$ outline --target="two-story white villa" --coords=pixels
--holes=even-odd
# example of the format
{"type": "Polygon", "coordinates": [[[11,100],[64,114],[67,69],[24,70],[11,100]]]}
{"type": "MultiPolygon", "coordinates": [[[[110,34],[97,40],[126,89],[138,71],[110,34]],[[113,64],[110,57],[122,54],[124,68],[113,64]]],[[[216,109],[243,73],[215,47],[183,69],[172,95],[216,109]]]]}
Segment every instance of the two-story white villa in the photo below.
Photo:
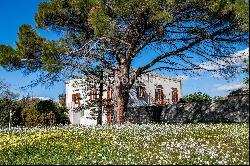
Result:
{"type": "MultiPolygon", "coordinates": [[[[150,106],[155,105],[165,105],[173,103],[178,101],[182,96],[182,83],[181,79],[173,78],[168,77],[164,75],[153,73],[147,73],[149,74],[142,75],[134,85],[130,91],[129,103],[128,107],[150,106]]],[[[98,84],[93,82],[94,81],[89,81],[88,77],[84,77],[86,78],[71,80],[66,82],[66,103],[69,110],[69,119],[72,124],[94,125],[96,124],[97,112],[96,108],[81,110],[76,109],[98,98],[98,84]]],[[[112,82],[109,78],[105,80],[110,80],[105,83],[104,88],[103,98],[115,100],[112,95],[112,82]]],[[[106,124],[106,114],[107,113],[103,112],[103,123],[106,124]]]]}

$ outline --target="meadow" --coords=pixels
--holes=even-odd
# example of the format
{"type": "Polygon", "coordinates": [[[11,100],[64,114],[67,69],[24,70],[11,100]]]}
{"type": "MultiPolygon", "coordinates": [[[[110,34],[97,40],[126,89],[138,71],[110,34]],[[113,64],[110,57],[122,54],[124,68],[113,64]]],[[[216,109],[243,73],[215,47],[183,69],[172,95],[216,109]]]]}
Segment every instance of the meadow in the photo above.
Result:
{"type": "Polygon", "coordinates": [[[7,129],[0,131],[0,164],[61,164],[104,164],[145,164],[149,165],[158,164],[228,164],[249,164],[249,124],[163,124],[133,125],[129,125],[107,127],[101,126],[97,127],[67,126],[46,128],[18,129],[13,129],[10,133],[7,129]]]}

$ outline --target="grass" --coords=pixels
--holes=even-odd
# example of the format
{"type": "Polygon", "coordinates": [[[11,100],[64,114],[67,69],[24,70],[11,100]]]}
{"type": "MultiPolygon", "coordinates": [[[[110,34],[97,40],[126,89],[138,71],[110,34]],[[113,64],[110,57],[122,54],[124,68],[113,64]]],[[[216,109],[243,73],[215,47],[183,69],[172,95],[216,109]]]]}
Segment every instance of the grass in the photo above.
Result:
{"type": "Polygon", "coordinates": [[[101,127],[82,127],[78,126],[72,127],[68,126],[62,127],[55,127],[48,129],[30,129],[23,131],[16,130],[9,133],[5,131],[0,131],[0,164],[69,164],[145,164],[149,165],[156,164],[249,164],[249,124],[188,124],[156,125],[133,125],[115,126],[111,128],[101,127]]]}

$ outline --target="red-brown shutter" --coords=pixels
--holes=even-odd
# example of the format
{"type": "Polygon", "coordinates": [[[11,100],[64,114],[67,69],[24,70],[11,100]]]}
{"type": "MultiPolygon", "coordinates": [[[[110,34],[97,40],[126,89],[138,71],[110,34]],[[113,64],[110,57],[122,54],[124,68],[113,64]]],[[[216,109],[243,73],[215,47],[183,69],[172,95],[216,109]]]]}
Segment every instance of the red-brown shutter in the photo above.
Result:
{"type": "Polygon", "coordinates": [[[142,87],[142,97],[145,97],[146,95],[146,88],[144,87],[142,87]]]}
{"type": "Polygon", "coordinates": [[[81,97],[80,93],[76,94],[78,95],[78,109],[80,106],[80,95],[81,97]]]}
{"type": "Polygon", "coordinates": [[[108,86],[107,89],[107,99],[111,99],[110,90],[110,86],[108,86]]]}
{"type": "Polygon", "coordinates": [[[75,102],[75,94],[72,94],[72,102],[76,103],[75,102]]]}
{"type": "Polygon", "coordinates": [[[174,97],[175,95],[173,90],[172,92],[172,102],[175,102],[174,99],[175,101],[174,97]]]}
{"type": "Polygon", "coordinates": [[[177,102],[178,100],[178,95],[177,91],[172,91],[172,100],[173,102],[177,102]]]}
{"type": "Polygon", "coordinates": [[[163,88],[162,90],[161,88],[161,95],[160,93],[161,97],[160,95],[162,101],[164,98],[163,88]]]}

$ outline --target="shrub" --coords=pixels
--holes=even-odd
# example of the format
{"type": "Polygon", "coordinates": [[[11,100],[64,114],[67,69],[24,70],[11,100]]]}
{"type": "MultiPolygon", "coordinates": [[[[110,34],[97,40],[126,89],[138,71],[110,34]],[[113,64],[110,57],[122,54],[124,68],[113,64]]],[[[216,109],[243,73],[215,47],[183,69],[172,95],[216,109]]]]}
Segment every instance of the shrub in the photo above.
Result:
{"type": "Polygon", "coordinates": [[[215,101],[219,101],[223,99],[224,98],[220,96],[216,96],[212,99],[215,101]]]}
{"type": "Polygon", "coordinates": [[[237,89],[230,92],[229,95],[230,96],[240,95],[249,94],[249,90],[248,89],[244,89],[240,88],[241,89],[237,89]]]}
{"type": "Polygon", "coordinates": [[[179,101],[182,102],[208,102],[212,101],[212,98],[208,95],[204,93],[200,92],[195,92],[194,94],[190,94],[186,96],[185,96],[179,101]]]}
{"type": "Polygon", "coordinates": [[[10,118],[10,109],[12,112],[11,121],[11,125],[14,126],[19,126],[23,124],[21,117],[21,113],[22,109],[16,102],[9,99],[0,99],[0,126],[8,126],[10,118]]]}
{"type": "Polygon", "coordinates": [[[25,122],[25,126],[29,127],[40,126],[52,126],[58,124],[69,124],[69,120],[66,114],[67,110],[66,107],[62,107],[58,106],[51,100],[43,100],[45,101],[40,101],[28,107],[23,109],[22,114],[23,121],[25,122]]]}
{"type": "Polygon", "coordinates": [[[22,118],[26,127],[34,127],[42,124],[41,114],[37,109],[36,111],[35,107],[28,107],[23,109],[21,114],[22,116],[22,118]]]}

